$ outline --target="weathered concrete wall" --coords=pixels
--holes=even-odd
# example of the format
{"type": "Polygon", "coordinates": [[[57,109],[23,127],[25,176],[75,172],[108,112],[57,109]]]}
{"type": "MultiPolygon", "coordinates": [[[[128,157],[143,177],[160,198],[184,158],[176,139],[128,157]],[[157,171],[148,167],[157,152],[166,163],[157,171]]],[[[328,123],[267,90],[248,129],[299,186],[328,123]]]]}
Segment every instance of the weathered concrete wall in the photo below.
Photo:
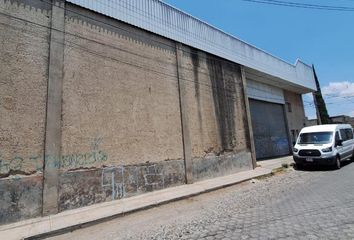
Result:
{"type": "MultiPolygon", "coordinates": [[[[66,30],[66,43],[64,62],[63,119],[62,151],[63,155],[90,152],[96,145],[107,154],[107,160],[103,165],[110,166],[136,164],[150,162],[158,162],[170,159],[182,159],[181,129],[176,72],[176,60],[174,43],[118,22],[69,5],[67,7],[98,20],[94,21],[75,14],[71,10],[67,11],[66,30]]],[[[64,169],[73,169],[83,167],[102,167],[101,161],[84,166],[76,165],[69,166],[65,164],[64,169]]]]}
{"type": "Polygon", "coordinates": [[[188,82],[188,103],[190,127],[192,142],[192,157],[202,157],[211,152],[219,154],[224,151],[239,151],[248,149],[246,142],[247,121],[245,111],[243,105],[243,100],[241,74],[239,66],[196,50],[185,47],[184,51],[182,79],[188,82]]]}
{"type": "Polygon", "coordinates": [[[228,174],[251,167],[251,159],[249,154],[246,154],[249,158],[241,157],[236,153],[242,152],[246,153],[251,151],[247,143],[247,121],[242,90],[242,83],[240,66],[202,52],[188,47],[184,47],[181,72],[181,77],[182,81],[186,81],[188,117],[188,122],[190,134],[190,139],[192,147],[193,169],[193,174],[196,180],[228,174]],[[216,170],[205,170],[204,165],[216,170]]]}
{"type": "Polygon", "coordinates": [[[284,95],[286,103],[285,110],[287,116],[288,122],[288,126],[290,133],[291,142],[293,143],[296,139],[298,135],[301,130],[306,124],[306,120],[303,103],[301,95],[302,94],[298,94],[287,91],[284,91],[284,95]],[[290,105],[290,110],[289,107],[289,103],[290,105]]]}
{"type": "Polygon", "coordinates": [[[0,67],[1,71],[0,82],[0,160],[0,176],[8,175],[10,171],[28,174],[42,170],[43,160],[44,123],[45,117],[46,102],[48,55],[48,43],[49,29],[36,25],[39,24],[49,27],[49,20],[50,12],[45,4],[18,4],[12,1],[0,1],[0,43],[0,67]],[[27,21],[33,22],[36,24],[27,23],[27,21]],[[23,20],[16,19],[15,17],[23,19],[23,20]]]}
{"type": "MultiPolygon", "coordinates": [[[[68,10],[65,29],[67,33],[64,58],[63,118],[61,171],[59,188],[60,202],[60,211],[64,210],[120,198],[184,183],[185,173],[183,161],[183,153],[181,119],[178,91],[176,53],[175,43],[168,40],[71,5],[67,5],[68,10]]],[[[240,69],[238,65],[220,61],[214,58],[196,59],[186,47],[179,80],[187,82],[188,113],[193,153],[195,174],[198,179],[218,176],[250,168],[250,155],[245,138],[247,122],[242,103],[243,99],[240,69]],[[204,161],[213,161],[213,171],[201,166],[204,161]],[[228,151],[228,157],[221,155],[228,151]]]]}
{"type": "MultiPolygon", "coordinates": [[[[0,225],[23,219],[85,206],[105,201],[109,201],[182,184],[186,181],[182,130],[179,80],[184,82],[186,89],[183,103],[186,110],[192,151],[192,174],[198,180],[224,175],[251,168],[250,148],[247,138],[247,121],[244,103],[240,66],[183,46],[179,69],[177,65],[176,43],[166,39],[67,3],[65,7],[65,31],[62,100],[62,114],[55,119],[61,124],[60,154],[44,154],[45,146],[56,143],[45,142],[46,130],[46,103],[50,97],[47,93],[49,56],[51,5],[40,1],[0,1],[0,12],[17,16],[39,24],[34,26],[21,20],[16,20],[0,15],[1,46],[0,109],[0,124],[0,225]],[[54,192],[58,192],[58,201],[48,198],[43,200],[43,164],[46,169],[59,169],[58,182],[54,192]],[[46,209],[42,206],[48,200],[46,209]]],[[[51,181],[51,189],[57,182],[51,181]]]]}
{"type": "Polygon", "coordinates": [[[49,43],[48,43],[50,20],[50,6],[40,1],[8,1],[0,0],[0,110],[0,213],[0,224],[22,219],[39,216],[41,212],[42,194],[42,174],[44,154],[44,143],[47,87],[48,55],[49,43]]]}
{"type": "Polygon", "coordinates": [[[250,151],[243,151],[238,153],[230,152],[226,152],[218,156],[214,155],[215,154],[210,154],[202,158],[193,158],[193,175],[196,180],[210,179],[210,178],[222,176],[232,174],[244,170],[249,170],[252,168],[251,155],[250,151]]]}
{"type": "Polygon", "coordinates": [[[71,5],[67,4],[66,31],[66,41],[64,57],[63,114],[61,171],[59,197],[60,210],[68,209],[128,196],[184,183],[183,150],[177,78],[175,43],[165,39],[71,5]]]}
{"type": "Polygon", "coordinates": [[[15,177],[4,179],[0,179],[0,225],[26,219],[40,216],[42,211],[42,176],[26,176],[24,177],[15,177]]]}
{"type": "Polygon", "coordinates": [[[150,164],[144,164],[110,167],[80,171],[70,171],[61,173],[59,208],[60,211],[81,207],[101,202],[114,200],[132,196],[147,192],[183,184],[184,182],[184,164],[183,160],[174,160],[150,164]]]}

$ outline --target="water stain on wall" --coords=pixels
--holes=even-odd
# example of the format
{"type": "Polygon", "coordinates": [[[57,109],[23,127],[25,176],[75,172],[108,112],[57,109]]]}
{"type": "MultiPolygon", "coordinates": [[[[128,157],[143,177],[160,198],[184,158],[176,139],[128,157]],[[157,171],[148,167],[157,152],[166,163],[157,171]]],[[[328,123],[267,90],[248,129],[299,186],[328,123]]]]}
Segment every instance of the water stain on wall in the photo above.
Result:
{"type": "Polygon", "coordinates": [[[236,100],[236,84],[233,76],[228,73],[230,70],[235,71],[238,69],[230,66],[224,66],[228,64],[227,62],[218,60],[212,57],[207,57],[207,66],[209,71],[212,88],[215,114],[218,126],[222,148],[223,151],[232,151],[235,146],[234,142],[235,124],[235,110],[234,103],[236,100]]]}
{"type": "MultiPolygon", "coordinates": [[[[199,131],[202,135],[203,131],[203,124],[202,111],[203,111],[201,95],[200,90],[201,92],[200,85],[201,85],[199,76],[200,60],[201,62],[199,54],[201,53],[197,50],[197,49],[191,48],[190,59],[191,57],[193,68],[194,83],[195,91],[195,95],[197,103],[198,119],[199,127],[199,131]]],[[[201,138],[202,144],[203,146],[203,138],[201,138]]]]}

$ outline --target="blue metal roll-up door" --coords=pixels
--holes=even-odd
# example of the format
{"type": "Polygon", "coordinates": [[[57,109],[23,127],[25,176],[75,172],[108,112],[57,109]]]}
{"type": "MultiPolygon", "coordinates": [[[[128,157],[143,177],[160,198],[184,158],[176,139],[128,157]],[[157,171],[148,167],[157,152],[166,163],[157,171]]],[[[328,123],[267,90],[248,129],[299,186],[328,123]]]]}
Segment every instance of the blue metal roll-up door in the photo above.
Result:
{"type": "Polygon", "coordinates": [[[252,123],[255,146],[257,160],[262,159],[286,155],[290,153],[286,123],[286,118],[285,120],[283,105],[279,104],[261,101],[250,99],[250,108],[252,123]]]}

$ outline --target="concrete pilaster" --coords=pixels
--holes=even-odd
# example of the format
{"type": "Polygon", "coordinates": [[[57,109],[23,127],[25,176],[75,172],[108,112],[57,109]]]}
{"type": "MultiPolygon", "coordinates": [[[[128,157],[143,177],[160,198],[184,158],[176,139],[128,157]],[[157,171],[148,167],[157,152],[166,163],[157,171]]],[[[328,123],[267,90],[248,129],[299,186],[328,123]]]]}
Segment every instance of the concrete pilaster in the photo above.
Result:
{"type": "Polygon", "coordinates": [[[241,67],[242,87],[244,96],[244,102],[246,113],[247,120],[248,126],[248,138],[250,146],[251,152],[252,162],[253,168],[256,168],[257,165],[256,160],[256,156],[254,140],[253,133],[252,123],[250,111],[250,107],[248,98],[247,89],[246,75],[245,73],[244,66],[241,66],[241,67]]]}
{"type": "Polygon", "coordinates": [[[293,149],[293,147],[291,137],[291,132],[289,127],[289,123],[288,116],[286,109],[286,105],[283,105],[283,112],[285,121],[285,125],[287,134],[288,141],[289,153],[292,153],[293,149]]]}
{"type": "Polygon", "coordinates": [[[180,111],[181,115],[182,133],[183,149],[184,153],[185,169],[186,183],[189,184],[193,183],[193,171],[192,156],[191,143],[189,127],[188,122],[188,106],[186,100],[186,83],[181,78],[182,55],[182,43],[176,43],[176,47],[177,69],[177,73],[179,92],[180,111]]]}
{"type": "Polygon", "coordinates": [[[65,11],[64,9],[65,1],[59,0],[53,0],[52,10],[51,25],[49,60],[48,85],[47,100],[46,128],[45,139],[44,177],[43,182],[43,206],[42,211],[43,215],[48,215],[58,213],[58,182],[61,148],[61,124],[62,102],[63,71],[64,51],[64,47],[65,11]]]}

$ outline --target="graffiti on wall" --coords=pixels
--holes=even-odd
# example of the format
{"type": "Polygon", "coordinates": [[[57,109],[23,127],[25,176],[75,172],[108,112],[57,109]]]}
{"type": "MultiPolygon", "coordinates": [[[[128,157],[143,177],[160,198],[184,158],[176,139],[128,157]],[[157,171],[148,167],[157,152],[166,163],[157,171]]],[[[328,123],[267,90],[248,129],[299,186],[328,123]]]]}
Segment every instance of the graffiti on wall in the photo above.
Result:
{"type": "Polygon", "coordinates": [[[113,168],[107,168],[103,169],[102,174],[102,187],[105,188],[111,188],[112,192],[112,200],[125,197],[124,178],[124,167],[115,167],[117,168],[111,167],[113,168]]]}
{"type": "Polygon", "coordinates": [[[164,187],[164,176],[165,175],[158,173],[156,166],[157,165],[153,165],[148,167],[148,170],[146,174],[144,174],[144,181],[146,186],[154,188],[156,187],[160,184],[162,184],[163,189],[164,187]]]}
{"type": "Polygon", "coordinates": [[[35,171],[38,172],[42,171],[44,162],[48,167],[59,168],[71,168],[71,169],[87,167],[97,163],[102,163],[108,161],[108,154],[104,151],[99,148],[100,143],[101,145],[102,139],[100,138],[95,138],[91,145],[91,150],[87,152],[67,154],[64,154],[60,156],[52,155],[36,155],[24,156],[16,155],[9,159],[5,159],[0,151],[0,176],[5,175],[12,171],[25,173],[26,171],[25,162],[27,166],[28,166],[34,163],[35,171]]]}
{"type": "Polygon", "coordinates": [[[136,193],[161,189],[165,188],[165,183],[164,174],[159,171],[157,166],[158,165],[154,164],[149,166],[129,166],[109,167],[102,169],[102,185],[103,189],[107,189],[111,190],[112,194],[112,200],[119,199],[126,197],[128,193],[132,195],[136,193]]]}
{"type": "Polygon", "coordinates": [[[42,165],[40,162],[40,157],[38,156],[30,156],[26,157],[17,155],[12,158],[6,160],[0,152],[0,175],[6,174],[10,172],[10,171],[14,171],[19,172],[24,171],[23,166],[24,162],[34,162],[36,171],[41,171],[43,166],[42,165]]]}

